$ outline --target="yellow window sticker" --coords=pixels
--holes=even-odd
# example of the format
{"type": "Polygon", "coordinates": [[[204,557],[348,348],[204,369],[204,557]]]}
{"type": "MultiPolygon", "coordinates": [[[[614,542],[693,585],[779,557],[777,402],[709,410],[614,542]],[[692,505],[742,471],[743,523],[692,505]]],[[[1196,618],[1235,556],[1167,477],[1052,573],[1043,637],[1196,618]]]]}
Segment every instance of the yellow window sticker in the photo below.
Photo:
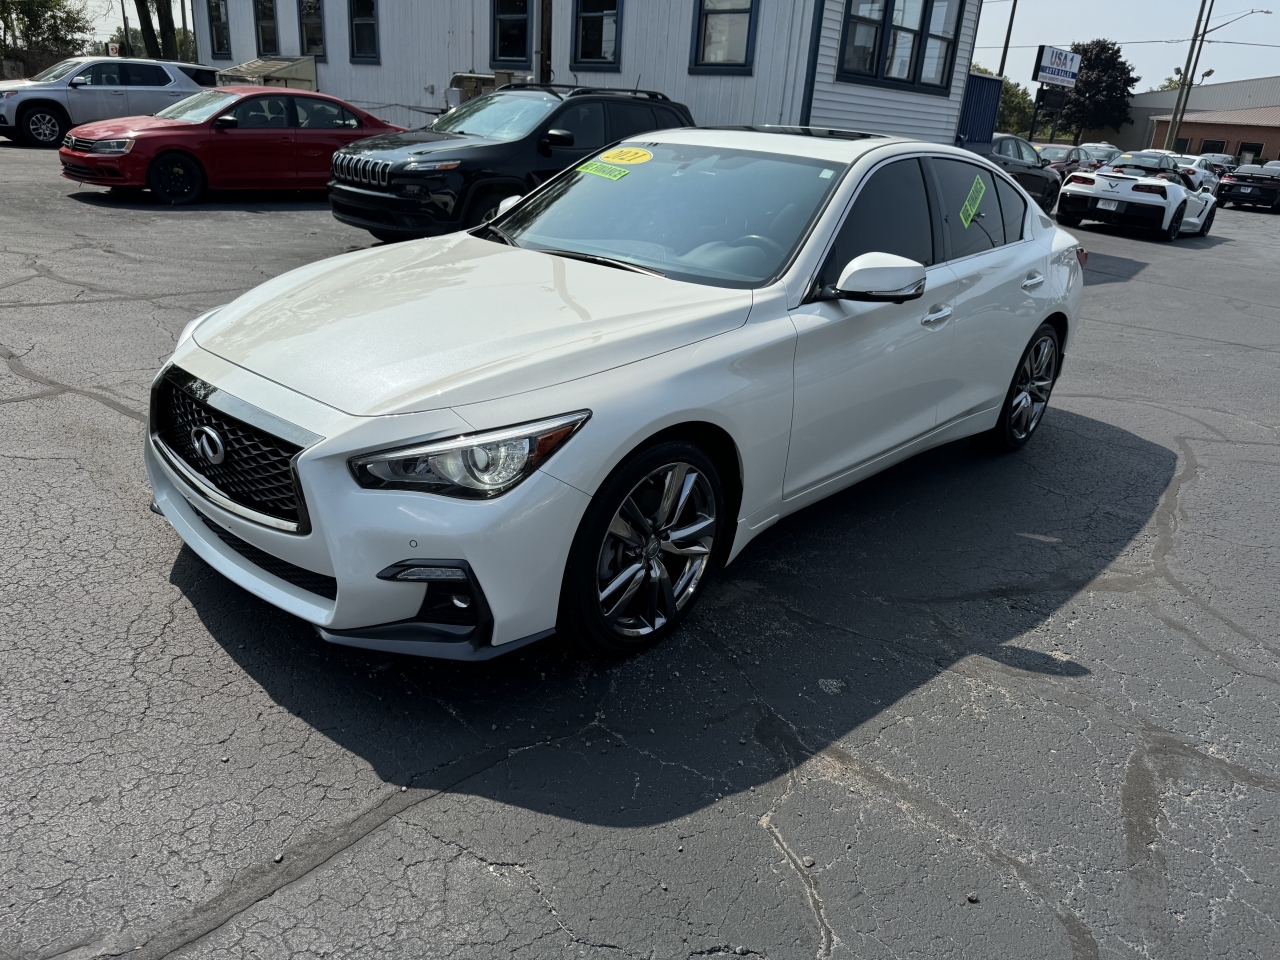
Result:
{"type": "Polygon", "coordinates": [[[601,155],[600,160],[612,164],[632,165],[645,163],[651,160],[653,156],[651,152],[640,148],[623,147],[611,150],[601,155]]]}
{"type": "Polygon", "coordinates": [[[970,226],[977,213],[981,201],[985,193],[985,185],[980,175],[978,175],[960,212],[960,219],[966,229],[970,226]]]}
{"type": "Polygon", "coordinates": [[[577,167],[577,171],[595,175],[614,181],[619,180],[627,175],[630,171],[615,166],[595,161],[589,161],[577,167]]]}

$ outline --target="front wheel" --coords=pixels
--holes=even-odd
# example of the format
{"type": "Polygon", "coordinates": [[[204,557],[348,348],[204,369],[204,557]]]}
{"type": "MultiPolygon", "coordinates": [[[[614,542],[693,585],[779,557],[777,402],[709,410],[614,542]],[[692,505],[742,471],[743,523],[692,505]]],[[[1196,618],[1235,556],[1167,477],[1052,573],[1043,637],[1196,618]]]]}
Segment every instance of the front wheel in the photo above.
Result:
{"type": "Polygon", "coordinates": [[[1172,215],[1168,226],[1159,232],[1159,239],[1165,242],[1171,242],[1177,240],[1180,234],[1182,225],[1185,215],[1186,204],[1184,203],[1179,205],[1172,215]]]}
{"type": "Polygon", "coordinates": [[[60,147],[69,128],[69,123],[60,109],[50,106],[38,105],[26,111],[19,122],[21,136],[26,143],[32,146],[50,149],[60,147]]]}
{"type": "Polygon", "coordinates": [[[990,432],[989,440],[998,451],[1013,451],[1019,449],[1028,442],[1042,420],[1060,369],[1061,348],[1057,331],[1051,324],[1043,323],[1034,333],[1019,362],[997,424],[990,432]]]}
{"type": "Polygon", "coordinates": [[[669,440],[639,451],[621,464],[595,494],[575,537],[563,579],[558,631],[572,636],[592,654],[614,657],[639,651],[669,636],[701,593],[712,565],[721,561],[732,527],[726,520],[724,491],[715,465],[695,444],[669,440]]]}
{"type": "Polygon", "coordinates": [[[201,166],[194,158],[184,153],[172,152],[162,154],[153,161],[148,173],[148,184],[154,196],[163,202],[175,205],[185,205],[197,201],[204,192],[205,178],[201,166]]]}

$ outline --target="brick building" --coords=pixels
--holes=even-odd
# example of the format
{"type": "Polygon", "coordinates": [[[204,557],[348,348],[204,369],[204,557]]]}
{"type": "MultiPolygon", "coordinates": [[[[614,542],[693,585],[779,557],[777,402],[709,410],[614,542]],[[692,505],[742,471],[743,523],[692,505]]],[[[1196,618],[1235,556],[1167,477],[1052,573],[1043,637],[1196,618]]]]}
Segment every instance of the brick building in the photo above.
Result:
{"type": "MultiPolygon", "coordinates": [[[[1223,153],[1235,155],[1242,162],[1259,162],[1280,157],[1280,105],[1233,110],[1188,112],[1179,127],[1174,149],[1192,154],[1223,153]]],[[[1171,116],[1154,116],[1154,130],[1148,146],[1163,147],[1171,116]]]]}

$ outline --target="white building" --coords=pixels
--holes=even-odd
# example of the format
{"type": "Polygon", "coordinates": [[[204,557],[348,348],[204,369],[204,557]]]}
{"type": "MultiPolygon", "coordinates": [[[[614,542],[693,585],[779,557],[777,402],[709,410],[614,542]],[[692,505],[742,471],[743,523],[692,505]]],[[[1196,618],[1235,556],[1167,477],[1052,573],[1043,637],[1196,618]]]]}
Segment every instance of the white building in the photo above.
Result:
{"type": "Polygon", "coordinates": [[[982,0],[191,0],[201,62],[220,69],[268,55],[316,55],[318,87],[397,123],[420,126],[445,107],[445,91],[455,73],[507,70],[545,82],[656,89],[688,106],[698,124],[812,124],[951,142],[956,133],[982,0]]]}

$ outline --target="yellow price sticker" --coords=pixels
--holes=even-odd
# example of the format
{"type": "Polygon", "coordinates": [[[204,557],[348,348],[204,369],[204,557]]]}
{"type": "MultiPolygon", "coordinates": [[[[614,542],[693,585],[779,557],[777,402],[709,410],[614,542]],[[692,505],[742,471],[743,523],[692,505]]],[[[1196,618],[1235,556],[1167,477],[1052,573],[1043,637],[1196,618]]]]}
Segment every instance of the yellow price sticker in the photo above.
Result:
{"type": "Polygon", "coordinates": [[[599,159],[607,163],[615,164],[630,165],[646,163],[652,159],[652,153],[644,149],[623,147],[611,150],[601,155],[599,159]]]}

